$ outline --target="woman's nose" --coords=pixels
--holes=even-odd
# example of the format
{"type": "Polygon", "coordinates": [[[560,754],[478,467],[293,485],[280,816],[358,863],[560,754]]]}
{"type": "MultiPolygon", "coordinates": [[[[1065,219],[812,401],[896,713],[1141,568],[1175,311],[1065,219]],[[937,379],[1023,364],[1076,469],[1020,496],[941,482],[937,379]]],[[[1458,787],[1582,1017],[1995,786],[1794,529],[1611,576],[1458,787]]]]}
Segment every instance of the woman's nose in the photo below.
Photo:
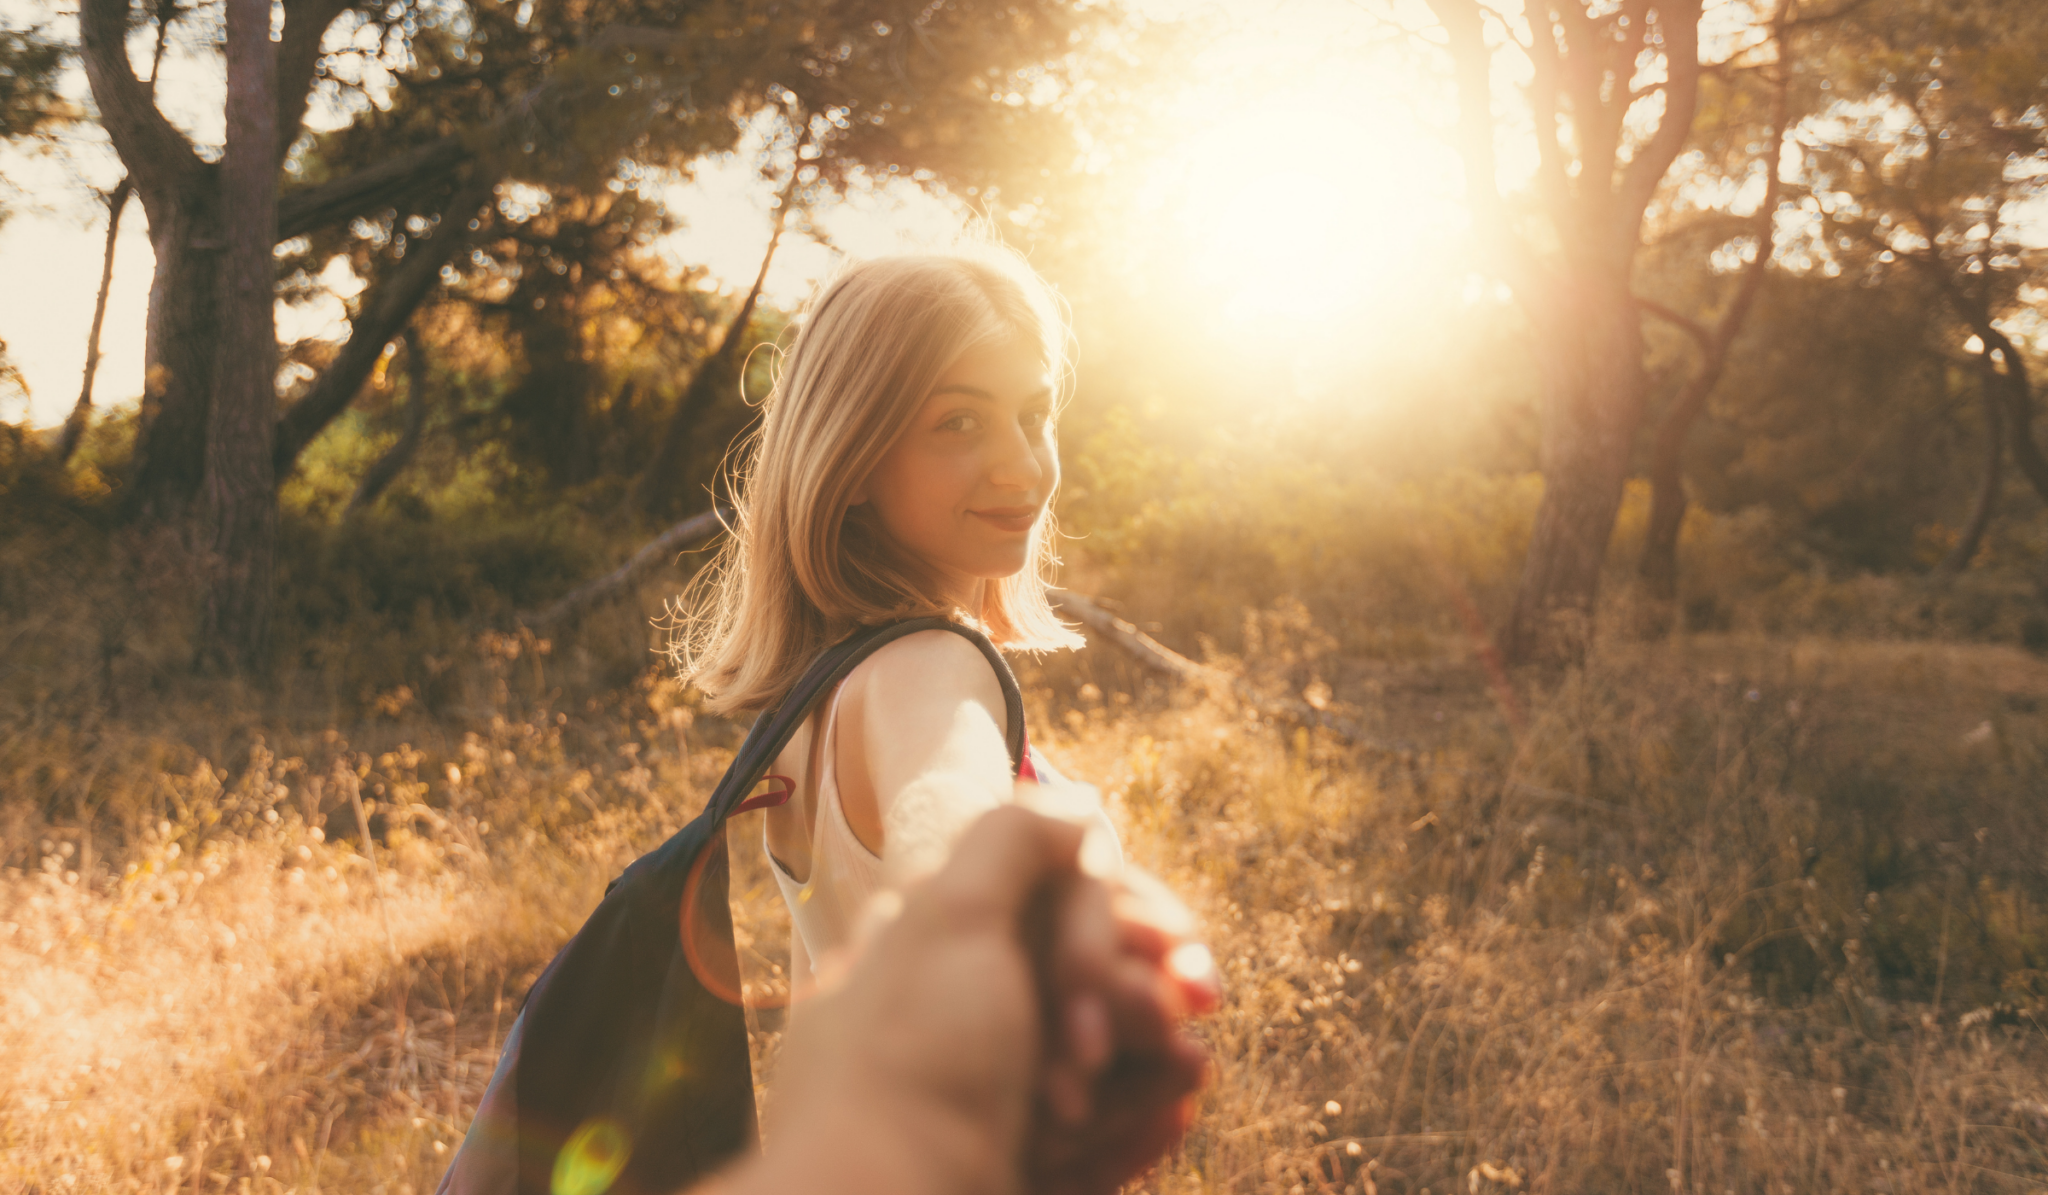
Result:
{"type": "Polygon", "coordinates": [[[1012,421],[994,448],[994,455],[989,472],[989,481],[998,488],[1030,491],[1038,487],[1045,477],[1045,471],[1030,437],[1021,426],[1012,421]]]}

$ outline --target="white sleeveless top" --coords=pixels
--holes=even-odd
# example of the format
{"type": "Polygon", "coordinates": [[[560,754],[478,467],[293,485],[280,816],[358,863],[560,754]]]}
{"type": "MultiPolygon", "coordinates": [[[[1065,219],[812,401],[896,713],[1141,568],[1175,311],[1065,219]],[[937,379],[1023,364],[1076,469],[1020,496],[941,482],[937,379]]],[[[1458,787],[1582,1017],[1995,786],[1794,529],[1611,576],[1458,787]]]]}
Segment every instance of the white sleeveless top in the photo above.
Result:
{"type": "MultiPolygon", "coordinates": [[[[851,942],[860,918],[873,897],[887,889],[882,859],[859,841],[846,819],[837,785],[835,728],[843,687],[831,696],[820,735],[816,814],[810,842],[811,864],[808,879],[800,884],[769,851],[765,818],[763,828],[763,850],[792,917],[792,979],[810,973],[823,953],[851,942]]],[[[1112,872],[1122,870],[1121,845],[1093,787],[1062,778],[1035,748],[1026,747],[1040,786],[1082,793],[1093,806],[1091,839],[1107,857],[1098,865],[1112,872]]]]}
{"type": "MultiPolygon", "coordinates": [[[[843,687],[832,695],[821,734],[823,742],[817,789],[818,806],[810,844],[811,862],[808,879],[800,885],[768,851],[769,865],[792,916],[795,962],[792,969],[805,969],[820,953],[848,942],[869,899],[884,890],[882,859],[858,840],[845,817],[836,781],[835,726],[843,687]]],[[[763,847],[768,850],[766,822],[764,818],[763,847]]]]}

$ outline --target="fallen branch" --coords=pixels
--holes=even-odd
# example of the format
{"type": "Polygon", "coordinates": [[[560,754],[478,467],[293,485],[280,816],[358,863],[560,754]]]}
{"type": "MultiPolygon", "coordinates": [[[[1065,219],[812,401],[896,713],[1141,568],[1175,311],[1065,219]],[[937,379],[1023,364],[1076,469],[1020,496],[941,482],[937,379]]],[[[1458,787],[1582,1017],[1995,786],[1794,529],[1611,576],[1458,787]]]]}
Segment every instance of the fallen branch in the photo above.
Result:
{"type": "Polygon", "coordinates": [[[1410,744],[1381,741],[1369,735],[1354,722],[1301,701],[1261,693],[1242,678],[1200,663],[1174,652],[1085,596],[1065,590],[1053,590],[1050,595],[1057,607],[1152,670],[1215,688],[1228,689],[1238,700],[1265,716],[1282,718],[1331,731],[1352,744],[1396,756],[1414,757],[1419,750],[1410,744]]]}
{"type": "Polygon", "coordinates": [[[1176,653],[1085,596],[1065,590],[1052,590],[1049,596],[1057,607],[1151,670],[1227,692],[1261,714],[1328,730],[1356,747],[1388,756],[1420,771],[1499,781],[1504,794],[1559,802],[1605,813],[1641,819],[1640,811],[1523,780],[1474,769],[1419,764],[1426,753],[1412,744],[1369,737],[1356,723],[1297,700],[1275,697],[1255,691],[1244,679],[1194,661],[1176,653]]]}
{"type": "Polygon", "coordinates": [[[521,617],[520,622],[537,631],[550,630],[575,620],[591,607],[625,592],[657,568],[672,561],[677,554],[708,540],[724,528],[729,512],[715,508],[678,522],[641,548],[620,567],[572,591],[543,611],[521,617]]]}

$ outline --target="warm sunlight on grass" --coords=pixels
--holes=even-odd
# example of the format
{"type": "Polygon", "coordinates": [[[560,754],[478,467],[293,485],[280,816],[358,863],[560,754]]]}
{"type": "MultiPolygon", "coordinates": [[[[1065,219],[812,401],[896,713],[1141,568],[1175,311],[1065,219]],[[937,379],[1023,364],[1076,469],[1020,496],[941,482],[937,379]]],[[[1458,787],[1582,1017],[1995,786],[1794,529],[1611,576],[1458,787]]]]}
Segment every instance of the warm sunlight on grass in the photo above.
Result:
{"type": "MultiPolygon", "coordinates": [[[[2042,820],[2018,798],[2047,746],[2027,711],[2048,697],[2048,667],[2010,648],[1702,640],[1671,653],[1618,649],[1565,687],[1511,740],[1464,664],[1357,674],[1297,608],[1256,615],[1258,650],[1216,662],[1275,692],[1324,676],[1347,706],[1384,725],[1398,708],[1434,736],[1425,755],[1398,761],[1130,677],[1119,657],[1090,654],[1027,672],[1035,737],[1074,773],[1100,781],[1132,856],[1186,894],[1207,921],[1227,1002],[1202,1028],[1218,1063],[1192,1136],[1141,1189],[1151,1192],[1688,1191],[1931,1190],[1978,1171],[2030,1172],[2048,1128],[2039,1016],[2038,913],[2007,879],[2040,849],[2042,820]],[[1954,839],[1984,878],[1970,897],[1944,874],[1875,876],[1910,837],[1954,839]],[[1870,807],[1881,776],[1959,783],[1976,795],[1946,810],[1905,779],[1860,832],[1846,811],[1870,807]],[[1911,735],[1900,709],[1944,712],[1911,735]]],[[[80,876],[91,841],[50,826],[34,871],[0,873],[0,967],[11,979],[0,1022],[0,1190],[422,1193],[432,1188],[468,1121],[522,992],[617,869],[695,810],[725,761],[733,728],[689,717],[660,686],[572,719],[542,711],[465,734],[424,721],[373,729],[415,743],[366,754],[317,734],[223,782],[204,762],[178,771],[102,749],[73,761],[146,788],[117,799],[165,806],[134,842],[100,844],[100,880],[80,876]],[[374,869],[348,806],[334,801],[338,765],[362,772],[378,849],[374,869]]],[[[735,826],[739,936],[755,1002],[780,1004],[787,919],[761,868],[756,819],[735,826]]],[[[759,1057],[771,1061],[778,1010],[757,1018],[759,1057]]]]}

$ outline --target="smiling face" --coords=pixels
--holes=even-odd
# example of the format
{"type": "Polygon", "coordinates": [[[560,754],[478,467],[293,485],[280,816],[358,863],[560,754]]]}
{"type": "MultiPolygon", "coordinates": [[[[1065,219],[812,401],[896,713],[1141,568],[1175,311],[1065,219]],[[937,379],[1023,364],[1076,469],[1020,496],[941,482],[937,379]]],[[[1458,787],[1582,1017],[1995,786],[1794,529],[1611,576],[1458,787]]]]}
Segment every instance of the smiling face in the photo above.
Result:
{"type": "Polygon", "coordinates": [[[1016,575],[1030,563],[1035,530],[1060,476],[1052,426],[1054,387],[1043,353],[1026,341],[1010,340],[968,348],[942,373],[906,427],[853,497],[853,505],[869,504],[884,533],[909,555],[936,592],[971,612],[979,611],[985,582],[1016,575]]]}

